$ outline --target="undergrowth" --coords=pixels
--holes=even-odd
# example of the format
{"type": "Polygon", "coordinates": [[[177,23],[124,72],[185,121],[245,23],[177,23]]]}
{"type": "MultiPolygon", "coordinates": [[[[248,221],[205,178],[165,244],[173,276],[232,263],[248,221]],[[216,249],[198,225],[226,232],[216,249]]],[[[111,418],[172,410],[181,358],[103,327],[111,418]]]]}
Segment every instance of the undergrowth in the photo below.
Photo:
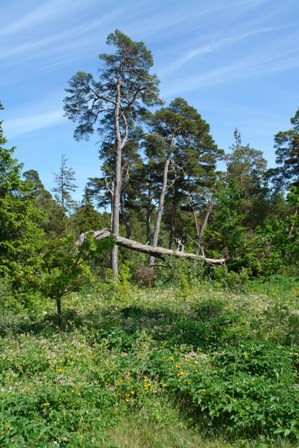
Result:
{"type": "Polygon", "coordinates": [[[8,292],[2,291],[2,316],[0,320],[0,447],[34,447],[172,448],[204,446],[208,448],[249,447],[297,447],[299,438],[298,368],[299,364],[298,335],[298,283],[292,282],[287,286],[275,281],[266,285],[252,284],[242,294],[213,287],[209,284],[189,285],[183,275],[181,287],[140,289],[132,286],[110,283],[100,285],[96,292],[88,291],[65,299],[64,327],[58,328],[54,315],[54,309],[39,297],[36,303],[33,296],[16,307],[8,292]]]}

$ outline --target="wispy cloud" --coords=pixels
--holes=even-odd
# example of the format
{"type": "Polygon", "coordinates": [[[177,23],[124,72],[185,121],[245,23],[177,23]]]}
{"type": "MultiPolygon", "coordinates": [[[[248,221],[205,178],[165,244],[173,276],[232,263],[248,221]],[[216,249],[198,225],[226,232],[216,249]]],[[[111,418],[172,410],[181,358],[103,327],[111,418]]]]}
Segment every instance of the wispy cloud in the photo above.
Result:
{"type": "Polygon", "coordinates": [[[199,74],[190,75],[186,73],[179,78],[177,76],[175,82],[168,82],[169,87],[162,92],[165,97],[202,88],[246,78],[250,78],[276,72],[289,70],[293,68],[299,67],[299,63],[298,54],[293,50],[285,51],[276,49],[271,54],[265,50],[257,53],[240,58],[237,62],[220,63],[218,68],[208,68],[199,74]]]}
{"type": "Polygon", "coordinates": [[[57,0],[45,2],[42,6],[32,10],[21,18],[16,20],[8,25],[3,27],[0,31],[0,36],[14,35],[38,24],[42,24],[43,22],[48,21],[47,22],[62,12],[63,8],[63,2],[59,3],[57,0]]]}
{"type": "Polygon", "coordinates": [[[37,25],[43,25],[45,22],[48,23],[62,17],[66,14],[73,13],[82,9],[85,9],[92,0],[85,0],[84,3],[80,0],[48,0],[38,7],[30,9],[30,3],[26,6],[26,11],[29,11],[23,17],[15,19],[13,22],[5,26],[0,29],[0,36],[4,36],[15,35],[24,31],[32,28],[37,25]]]}
{"type": "Polygon", "coordinates": [[[273,32],[277,28],[269,27],[241,33],[218,39],[207,43],[199,47],[187,50],[182,57],[178,59],[172,64],[168,65],[165,69],[160,72],[160,76],[163,77],[168,76],[178,70],[187,63],[192,60],[198,57],[218,51],[234,45],[248,38],[264,33],[273,32]]]}
{"type": "Polygon", "coordinates": [[[26,116],[17,117],[10,120],[5,121],[5,126],[6,134],[9,138],[24,134],[41,129],[47,128],[64,123],[65,123],[66,119],[63,115],[63,111],[61,110],[56,110],[50,111],[46,113],[42,113],[26,116]]]}
{"type": "Polygon", "coordinates": [[[21,44],[19,40],[9,44],[6,48],[3,48],[0,54],[0,60],[16,58],[16,56],[20,56],[24,59],[33,59],[39,57],[39,49],[44,53],[47,52],[47,56],[53,53],[57,54],[67,50],[79,48],[90,43],[90,41],[97,39],[98,41],[98,36],[94,36],[93,31],[101,28],[114,20],[118,13],[113,12],[98,19],[89,22],[83,23],[76,27],[73,27],[61,33],[48,33],[43,37],[36,39],[34,36],[21,44]]]}

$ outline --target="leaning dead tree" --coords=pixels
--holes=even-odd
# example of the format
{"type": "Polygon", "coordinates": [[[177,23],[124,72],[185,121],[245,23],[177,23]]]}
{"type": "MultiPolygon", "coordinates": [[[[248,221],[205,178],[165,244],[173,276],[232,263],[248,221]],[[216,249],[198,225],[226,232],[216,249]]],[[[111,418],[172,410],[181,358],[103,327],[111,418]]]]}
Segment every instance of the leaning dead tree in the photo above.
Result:
{"type": "Polygon", "coordinates": [[[113,236],[115,244],[122,247],[147,254],[159,258],[164,258],[164,256],[172,256],[180,258],[185,258],[191,260],[201,260],[211,265],[222,265],[226,262],[224,258],[218,259],[209,258],[204,255],[200,255],[167,249],[160,247],[155,247],[137,242],[138,241],[131,240],[124,237],[112,235],[112,233],[105,229],[105,230],[96,231],[92,232],[83,233],[78,237],[77,242],[77,246],[83,243],[85,239],[87,233],[89,234],[92,233],[95,240],[101,240],[113,236]]]}

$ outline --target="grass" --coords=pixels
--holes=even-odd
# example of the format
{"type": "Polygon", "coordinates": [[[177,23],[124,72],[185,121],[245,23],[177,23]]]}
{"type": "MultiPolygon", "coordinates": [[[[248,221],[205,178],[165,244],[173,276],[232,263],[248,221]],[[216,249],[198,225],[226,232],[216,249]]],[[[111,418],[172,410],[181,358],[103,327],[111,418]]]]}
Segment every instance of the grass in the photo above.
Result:
{"type": "Polygon", "coordinates": [[[215,288],[208,284],[185,287],[139,289],[128,285],[103,284],[94,292],[88,292],[68,297],[64,303],[64,328],[58,328],[54,315],[54,305],[37,297],[29,297],[25,306],[3,298],[0,326],[0,447],[39,447],[166,448],[195,447],[216,448],[241,447],[252,448],[279,447],[288,448],[298,446],[298,352],[298,283],[274,280],[266,285],[253,284],[242,294],[215,288]]]}

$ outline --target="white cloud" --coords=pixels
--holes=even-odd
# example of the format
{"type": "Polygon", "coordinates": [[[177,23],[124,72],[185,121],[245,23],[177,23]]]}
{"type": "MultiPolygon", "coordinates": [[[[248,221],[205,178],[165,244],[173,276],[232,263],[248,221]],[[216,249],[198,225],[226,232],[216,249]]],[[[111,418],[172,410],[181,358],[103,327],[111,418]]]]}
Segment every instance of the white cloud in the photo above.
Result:
{"type": "Polygon", "coordinates": [[[82,9],[86,9],[88,7],[88,3],[95,3],[95,0],[86,0],[83,2],[80,0],[49,0],[42,3],[42,6],[39,6],[30,10],[30,5],[26,3],[26,11],[29,11],[23,17],[19,18],[0,29],[0,36],[7,36],[11,35],[15,36],[16,34],[32,28],[37,25],[42,25],[46,22],[47,24],[52,21],[59,19],[64,16],[67,18],[71,13],[78,12],[82,9]]]}
{"type": "Polygon", "coordinates": [[[212,53],[230,46],[232,46],[237,43],[250,37],[263,33],[271,32],[275,31],[275,28],[268,27],[270,28],[264,28],[232,35],[209,42],[201,46],[192,49],[186,52],[184,51],[185,54],[180,58],[176,60],[173,64],[168,65],[164,70],[160,71],[160,76],[163,77],[167,76],[183,67],[185,64],[194,59],[203,55],[212,53]]]}
{"type": "Polygon", "coordinates": [[[46,128],[65,123],[67,118],[63,117],[63,112],[60,108],[60,110],[55,110],[45,113],[40,113],[32,115],[26,116],[17,117],[9,120],[9,119],[5,121],[5,132],[8,138],[27,133],[40,129],[46,128]]]}
{"type": "Polygon", "coordinates": [[[161,89],[164,96],[170,96],[210,86],[245,78],[251,78],[256,76],[290,70],[299,66],[299,59],[295,52],[276,51],[270,55],[266,50],[256,54],[247,55],[236,62],[223,64],[219,64],[218,68],[205,69],[201,74],[189,75],[177,77],[175,81],[168,79],[168,89],[165,90],[161,89]]]}

